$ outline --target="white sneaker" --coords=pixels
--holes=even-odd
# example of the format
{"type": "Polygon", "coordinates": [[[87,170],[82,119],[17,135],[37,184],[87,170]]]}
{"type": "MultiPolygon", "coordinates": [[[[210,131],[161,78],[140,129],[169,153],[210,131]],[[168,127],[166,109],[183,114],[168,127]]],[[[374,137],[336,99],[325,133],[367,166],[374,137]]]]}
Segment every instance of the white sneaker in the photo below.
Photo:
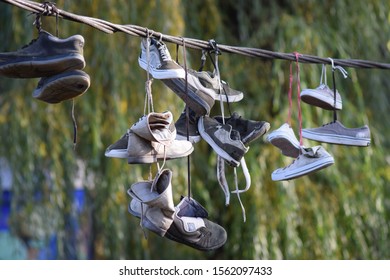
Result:
{"type": "Polygon", "coordinates": [[[284,123],[280,128],[271,132],[267,137],[267,141],[269,142],[280,149],[283,155],[291,157],[296,158],[299,156],[300,146],[300,144],[295,135],[293,130],[288,123],[284,123]]]}
{"type": "Polygon", "coordinates": [[[288,180],[297,178],[324,168],[334,164],[334,158],[320,146],[316,146],[311,148],[302,148],[302,152],[291,164],[286,167],[277,169],[273,172],[271,176],[273,181],[288,180]]]}
{"type": "Polygon", "coordinates": [[[336,105],[334,99],[334,91],[329,88],[326,84],[322,84],[314,89],[303,89],[300,95],[302,101],[311,105],[319,107],[326,110],[342,110],[342,100],[340,94],[336,89],[336,105]]]}

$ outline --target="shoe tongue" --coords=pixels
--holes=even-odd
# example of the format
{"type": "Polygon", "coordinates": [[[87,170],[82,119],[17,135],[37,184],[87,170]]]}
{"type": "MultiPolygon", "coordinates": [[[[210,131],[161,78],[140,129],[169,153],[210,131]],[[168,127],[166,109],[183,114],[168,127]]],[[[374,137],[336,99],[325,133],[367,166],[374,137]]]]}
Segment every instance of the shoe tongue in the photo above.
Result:
{"type": "Polygon", "coordinates": [[[232,129],[231,134],[230,136],[232,140],[241,140],[241,137],[239,131],[235,130],[236,129],[232,129]]]}
{"type": "Polygon", "coordinates": [[[205,224],[203,219],[202,218],[186,217],[182,217],[179,219],[181,219],[183,226],[184,230],[187,232],[195,232],[200,228],[205,227],[205,224]]]}
{"type": "Polygon", "coordinates": [[[206,218],[208,217],[208,213],[207,211],[202,205],[192,198],[184,197],[183,196],[180,202],[177,206],[178,211],[177,215],[180,217],[195,217],[206,218]]]}

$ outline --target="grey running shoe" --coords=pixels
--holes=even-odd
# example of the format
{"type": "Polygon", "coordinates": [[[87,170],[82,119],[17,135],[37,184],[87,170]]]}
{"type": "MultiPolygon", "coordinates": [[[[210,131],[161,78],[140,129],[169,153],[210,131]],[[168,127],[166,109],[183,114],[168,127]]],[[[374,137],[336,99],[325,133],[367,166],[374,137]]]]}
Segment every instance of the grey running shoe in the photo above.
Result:
{"type": "Polygon", "coordinates": [[[221,80],[221,86],[222,92],[220,92],[220,87],[218,83],[218,79],[214,73],[204,71],[200,71],[200,72],[189,69],[191,74],[197,77],[204,87],[208,88],[213,90],[212,95],[214,99],[224,102],[237,102],[243,99],[244,95],[242,92],[231,88],[227,82],[221,80]]]}
{"type": "Polygon", "coordinates": [[[342,100],[340,94],[336,89],[336,107],[334,100],[334,92],[325,84],[321,84],[320,86],[314,89],[303,89],[300,95],[302,101],[311,105],[319,107],[326,110],[342,110],[342,100]]]}
{"type": "Polygon", "coordinates": [[[44,101],[48,103],[58,103],[65,100],[71,99],[78,96],[83,94],[89,88],[90,84],[90,79],[89,75],[84,72],[80,70],[73,70],[69,71],[66,71],[56,75],[47,77],[41,78],[36,89],[34,91],[32,95],[35,98],[44,101]]]}
{"type": "Polygon", "coordinates": [[[302,152],[291,164],[286,167],[277,169],[273,172],[271,176],[273,181],[288,180],[297,178],[307,174],[312,173],[319,170],[327,167],[334,164],[334,159],[322,146],[317,146],[312,148],[302,148],[302,152]]]}
{"type": "Polygon", "coordinates": [[[106,157],[123,158],[127,158],[128,156],[127,149],[130,130],[129,128],[127,131],[119,140],[112,144],[106,149],[105,154],[106,157]]]}
{"type": "Polygon", "coordinates": [[[37,39],[35,39],[29,44],[16,52],[0,53],[0,75],[12,78],[34,78],[51,76],[62,72],[77,69],[83,69],[85,66],[85,61],[83,55],[84,38],[80,35],[75,35],[65,39],[60,39],[45,31],[41,31],[37,39]]]}
{"type": "MultiPolygon", "coordinates": [[[[161,41],[155,40],[154,38],[150,38],[149,53],[149,72],[153,78],[158,79],[162,79],[185,78],[185,70],[172,59],[168,49],[166,45],[161,41]]],[[[147,71],[148,71],[148,65],[147,48],[148,40],[145,38],[143,38],[141,44],[141,53],[138,60],[140,67],[147,71]]]]}
{"type": "Polygon", "coordinates": [[[232,129],[232,126],[228,124],[221,124],[216,120],[210,117],[206,116],[199,117],[198,125],[198,129],[203,139],[213,148],[216,153],[220,156],[229,164],[234,167],[239,167],[240,161],[249,148],[246,147],[240,139],[240,135],[238,131],[232,129]]]}
{"type": "Polygon", "coordinates": [[[300,150],[300,144],[295,135],[294,132],[288,123],[284,123],[281,127],[271,132],[267,137],[267,141],[269,142],[281,150],[282,154],[286,156],[296,158],[299,156],[300,150]]]}
{"type": "Polygon", "coordinates": [[[188,141],[184,140],[173,140],[171,144],[167,146],[157,142],[152,142],[140,137],[131,130],[130,131],[128,137],[128,141],[127,150],[128,154],[127,158],[129,164],[134,164],[153,163],[159,161],[169,160],[174,159],[185,157],[191,154],[194,149],[192,143],[188,141]]]}
{"type": "Polygon", "coordinates": [[[317,128],[303,129],[302,132],[302,136],[305,138],[318,141],[323,142],[342,145],[359,146],[370,146],[370,131],[369,126],[365,125],[359,128],[347,128],[338,121],[337,121],[329,123],[317,128]]]}
{"type": "MultiPolygon", "coordinates": [[[[262,121],[247,120],[242,118],[237,112],[233,112],[232,116],[225,119],[225,124],[228,124],[232,126],[232,129],[237,130],[240,134],[241,140],[246,146],[266,133],[270,129],[270,125],[268,122],[262,121]]],[[[219,123],[223,124],[222,116],[217,116],[213,118],[219,122],[219,123]]]]}
{"type": "Polygon", "coordinates": [[[192,74],[188,70],[187,77],[187,92],[186,89],[186,81],[184,78],[170,79],[165,79],[161,81],[181,98],[186,104],[190,108],[195,112],[198,116],[209,115],[211,109],[215,103],[213,90],[208,88],[204,87],[197,77],[192,74]]]}
{"type": "Polygon", "coordinates": [[[181,243],[201,251],[206,251],[215,250],[223,246],[226,242],[227,238],[227,234],[224,228],[217,224],[203,217],[195,216],[186,216],[191,214],[192,211],[196,216],[197,212],[188,210],[189,203],[188,198],[184,198],[175,208],[176,210],[174,215],[174,219],[172,224],[164,236],[176,242],[181,243]]]}
{"type": "Polygon", "coordinates": [[[177,132],[176,139],[179,140],[187,140],[194,144],[200,141],[201,137],[198,131],[198,124],[197,126],[198,118],[195,112],[189,108],[188,107],[189,112],[188,129],[188,140],[187,137],[187,132],[186,107],[181,114],[179,118],[175,123],[176,130],[177,132]]]}
{"type": "MultiPolygon", "coordinates": [[[[169,228],[165,233],[164,237],[176,242],[183,244],[202,251],[208,251],[217,249],[221,247],[226,243],[227,237],[225,229],[219,225],[207,219],[208,218],[208,214],[204,207],[192,198],[182,197],[181,201],[175,208],[175,212],[173,222],[169,228]]],[[[141,218],[141,203],[133,198],[128,206],[129,213],[138,218],[141,218]]]]}

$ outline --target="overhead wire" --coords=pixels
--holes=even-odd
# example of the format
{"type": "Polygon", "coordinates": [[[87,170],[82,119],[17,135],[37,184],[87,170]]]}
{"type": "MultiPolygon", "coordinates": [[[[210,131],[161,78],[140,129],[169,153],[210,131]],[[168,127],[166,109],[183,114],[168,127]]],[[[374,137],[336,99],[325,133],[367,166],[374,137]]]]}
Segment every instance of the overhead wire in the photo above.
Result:
{"type": "MultiPolygon", "coordinates": [[[[36,14],[40,14],[46,16],[57,16],[64,19],[88,25],[105,33],[110,34],[118,32],[122,32],[132,36],[147,38],[150,29],[136,25],[128,24],[123,25],[110,22],[102,19],[86,16],[79,15],[65,11],[56,7],[56,13],[51,13],[47,6],[56,4],[49,2],[38,3],[34,1],[26,0],[0,0],[2,2],[10,4],[26,10],[36,14]]],[[[296,58],[294,52],[290,53],[277,52],[258,48],[237,46],[232,46],[219,43],[218,47],[222,52],[236,54],[245,56],[269,59],[279,59],[291,61],[295,61],[296,58]]],[[[182,46],[184,45],[188,48],[204,50],[210,48],[209,41],[192,38],[188,38],[180,36],[174,36],[154,31],[152,36],[156,39],[182,46]]],[[[337,59],[333,59],[334,63],[343,67],[362,68],[390,69],[390,63],[386,63],[374,61],[358,59],[337,59]]],[[[324,64],[330,64],[329,58],[323,58],[312,55],[300,53],[299,63],[324,64]]]]}

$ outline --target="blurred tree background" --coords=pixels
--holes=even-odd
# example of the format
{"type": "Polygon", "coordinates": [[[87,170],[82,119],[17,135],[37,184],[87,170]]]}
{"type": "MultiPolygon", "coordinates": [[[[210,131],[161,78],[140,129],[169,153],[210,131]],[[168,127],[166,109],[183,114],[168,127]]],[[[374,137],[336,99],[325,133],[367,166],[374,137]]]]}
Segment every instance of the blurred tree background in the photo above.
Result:
{"type": "MultiPolygon", "coordinates": [[[[85,25],[59,19],[59,38],[80,34],[85,38],[84,56],[88,66],[83,70],[91,76],[91,87],[85,94],[75,99],[75,113],[78,126],[78,144],[73,148],[72,101],[52,105],[33,99],[31,95],[39,79],[11,79],[0,76],[0,157],[7,159],[13,174],[11,215],[9,220],[11,231],[29,246],[36,248],[44,247],[55,238],[56,258],[63,259],[383,259],[390,259],[390,172],[389,161],[390,85],[389,70],[346,68],[351,78],[345,79],[336,73],[337,88],[343,99],[343,110],[339,112],[339,120],[348,127],[370,126],[372,139],[371,146],[363,148],[322,144],[335,158],[334,166],[292,181],[276,182],[271,180],[272,170],[289,164],[293,160],[282,156],[278,149],[261,139],[253,143],[245,157],[252,177],[252,185],[248,192],[241,195],[246,211],[247,220],[244,224],[238,198],[232,194],[230,206],[224,206],[224,196],[216,179],[216,155],[204,140],[196,144],[191,159],[191,177],[193,197],[206,207],[211,220],[225,227],[229,240],[220,250],[204,253],[150,233],[146,240],[137,220],[127,212],[128,197],[126,191],[134,183],[147,178],[149,166],[127,164],[126,160],[104,157],[104,150],[119,138],[143,113],[146,72],[137,65],[141,39],[121,33],[109,35],[85,25]],[[74,196],[81,187],[85,194],[82,206],[76,204],[74,196]]],[[[119,24],[134,24],[167,34],[207,40],[214,39],[221,44],[251,47],[283,52],[296,52],[324,57],[363,59],[390,63],[390,3],[386,0],[357,1],[353,0],[320,2],[311,0],[281,1],[250,0],[242,1],[117,0],[71,1],[57,0],[57,7],[68,12],[99,18],[119,24]]],[[[285,122],[288,111],[289,61],[260,59],[224,53],[219,58],[221,77],[233,88],[244,91],[244,100],[229,107],[247,119],[270,121],[272,131],[285,122]]],[[[34,16],[28,16],[29,12],[5,3],[0,3],[0,28],[1,52],[15,51],[38,36],[33,24],[34,16]]],[[[152,87],[155,111],[171,110],[177,118],[185,104],[160,81],[154,80],[152,87]]],[[[181,195],[186,193],[187,171],[186,158],[165,163],[173,172],[174,199],[177,204],[181,195]]],[[[303,127],[316,127],[332,121],[332,113],[302,103],[303,127]]],[[[321,65],[300,64],[301,88],[313,88],[319,85],[321,65]]],[[[199,69],[201,51],[187,49],[188,67],[199,69]]],[[[298,116],[295,80],[294,88],[293,127],[298,136],[298,116]]],[[[43,28],[55,35],[55,17],[43,18],[43,28]]],[[[215,104],[211,116],[220,114],[219,103],[215,104]]],[[[172,57],[176,57],[176,46],[168,43],[172,57]]],[[[332,86],[331,71],[328,65],[328,85],[332,86]]],[[[305,147],[319,144],[305,139],[305,147]]],[[[233,189],[233,178],[227,176],[233,189]]],[[[244,182],[238,168],[240,183],[244,182]]]]}

